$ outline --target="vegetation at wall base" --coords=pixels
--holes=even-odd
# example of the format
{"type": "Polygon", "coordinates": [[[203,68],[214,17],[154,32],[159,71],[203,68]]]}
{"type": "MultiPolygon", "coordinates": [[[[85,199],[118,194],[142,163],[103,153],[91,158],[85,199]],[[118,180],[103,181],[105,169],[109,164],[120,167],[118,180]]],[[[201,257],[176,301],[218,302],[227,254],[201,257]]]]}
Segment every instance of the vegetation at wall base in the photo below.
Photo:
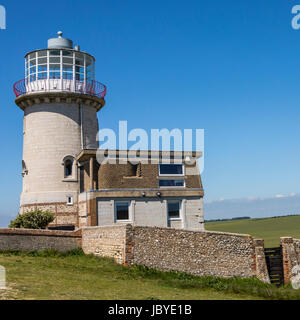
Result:
{"type": "Polygon", "coordinates": [[[199,277],[176,271],[164,272],[138,266],[129,268],[116,264],[112,259],[96,257],[92,255],[85,255],[81,249],[77,249],[67,252],[59,252],[51,250],[26,252],[9,250],[0,251],[0,264],[6,268],[7,276],[8,290],[0,292],[0,299],[76,299],[121,300],[126,299],[157,300],[163,300],[167,299],[174,300],[240,299],[271,299],[275,300],[300,299],[300,290],[293,290],[290,285],[278,288],[274,285],[266,284],[255,278],[242,279],[237,277],[228,279],[213,277],[199,277]]]}
{"type": "Polygon", "coordinates": [[[15,220],[11,221],[9,228],[14,228],[35,229],[45,229],[50,223],[54,221],[54,217],[55,218],[53,213],[49,211],[36,210],[32,210],[18,215],[15,220]]]}

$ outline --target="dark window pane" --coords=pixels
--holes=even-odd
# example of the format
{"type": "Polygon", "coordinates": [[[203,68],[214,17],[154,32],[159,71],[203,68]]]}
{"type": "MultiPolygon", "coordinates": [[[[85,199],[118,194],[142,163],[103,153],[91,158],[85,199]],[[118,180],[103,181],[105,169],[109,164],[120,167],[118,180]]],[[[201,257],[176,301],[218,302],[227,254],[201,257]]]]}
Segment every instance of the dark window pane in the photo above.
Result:
{"type": "Polygon", "coordinates": [[[63,58],[63,63],[69,64],[73,65],[73,58],[63,58]]]}
{"type": "Polygon", "coordinates": [[[38,56],[41,57],[47,56],[47,52],[45,49],[44,51],[40,51],[38,52],[38,56]]]}
{"type": "Polygon", "coordinates": [[[180,218],[180,203],[178,202],[169,202],[168,205],[168,214],[169,218],[180,218]]]}
{"type": "Polygon", "coordinates": [[[161,164],[160,167],[160,174],[173,175],[182,175],[183,173],[183,166],[180,164],[161,164]]]}
{"type": "Polygon", "coordinates": [[[38,60],[38,64],[47,64],[47,58],[39,58],[38,60]]]}
{"type": "Polygon", "coordinates": [[[184,180],[159,180],[159,186],[162,187],[184,187],[184,180]]]}
{"type": "Polygon", "coordinates": [[[73,162],[70,160],[66,160],[65,165],[65,177],[67,177],[72,176],[72,170],[73,162]]]}
{"type": "Polygon", "coordinates": [[[120,204],[116,204],[116,216],[117,220],[129,220],[129,204],[127,203],[118,203],[120,204]]]}
{"type": "Polygon", "coordinates": [[[50,63],[60,63],[60,57],[50,57],[49,60],[50,63]]]}
{"type": "Polygon", "coordinates": [[[73,54],[73,52],[71,51],[63,51],[63,56],[72,56],[73,54]]]}
{"type": "Polygon", "coordinates": [[[60,56],[60,51],[50,51],[50,55],[53,56],[60,56]]]}

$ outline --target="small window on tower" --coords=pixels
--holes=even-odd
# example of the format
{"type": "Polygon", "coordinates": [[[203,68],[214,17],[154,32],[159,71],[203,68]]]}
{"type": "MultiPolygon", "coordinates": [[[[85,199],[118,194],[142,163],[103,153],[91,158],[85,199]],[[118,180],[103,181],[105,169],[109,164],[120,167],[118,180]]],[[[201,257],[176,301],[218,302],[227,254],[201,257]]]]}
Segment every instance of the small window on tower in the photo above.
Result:
{"type": "Polygon", "coordinates": [[[67,156],[64,158],[62,163],[64,171],[64,178],[66,179],[73,178],[74,174],[74,157],[70,155],[71,156],[67,156]]]}
{"type": "Polygon", "coordinates": [[[68,196],[67,199],[67,205],[73,205],[73,197],[72,196],[68,196]]]}

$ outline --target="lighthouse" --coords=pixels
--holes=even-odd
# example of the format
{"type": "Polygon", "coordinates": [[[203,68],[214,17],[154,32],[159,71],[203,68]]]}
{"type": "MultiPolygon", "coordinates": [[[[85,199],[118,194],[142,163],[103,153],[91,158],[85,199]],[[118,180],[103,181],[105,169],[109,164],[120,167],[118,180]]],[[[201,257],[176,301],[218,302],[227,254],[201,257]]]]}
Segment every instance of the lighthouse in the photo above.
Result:
{"type": "Polygon", "coordinates": [[[47,49],[37,50],[25,54],[25,78],[14,84],[15,101],[18,107],[24,112],[23,133],[23,152],[22,167],[23,185],[20,203],[20,213],[33,209],[51,210],[55,215],[54,225],[61,226],[78,225],[79,167],[75,157],[83,150],[98,148],[97,142],[98,124],[97,113],[105,104],[106,86],[95,80],[95,58],[91,55],[80,50],[79,46],[74,47],[72,41],[63,37],[62,32],[58,32],[58,37],[49,39],[47,49]]]}

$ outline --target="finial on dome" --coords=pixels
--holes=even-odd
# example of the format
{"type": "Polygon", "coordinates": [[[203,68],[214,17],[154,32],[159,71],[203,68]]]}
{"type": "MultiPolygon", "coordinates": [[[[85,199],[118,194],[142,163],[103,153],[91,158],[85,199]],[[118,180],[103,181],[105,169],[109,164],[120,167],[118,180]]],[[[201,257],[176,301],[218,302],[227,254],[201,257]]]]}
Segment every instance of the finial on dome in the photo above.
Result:
{"type": "Polygon", "coordinates": [[[59,38],[62,38],[63,32],[62,31],[58,31],[57,33],[59,38]]]}

